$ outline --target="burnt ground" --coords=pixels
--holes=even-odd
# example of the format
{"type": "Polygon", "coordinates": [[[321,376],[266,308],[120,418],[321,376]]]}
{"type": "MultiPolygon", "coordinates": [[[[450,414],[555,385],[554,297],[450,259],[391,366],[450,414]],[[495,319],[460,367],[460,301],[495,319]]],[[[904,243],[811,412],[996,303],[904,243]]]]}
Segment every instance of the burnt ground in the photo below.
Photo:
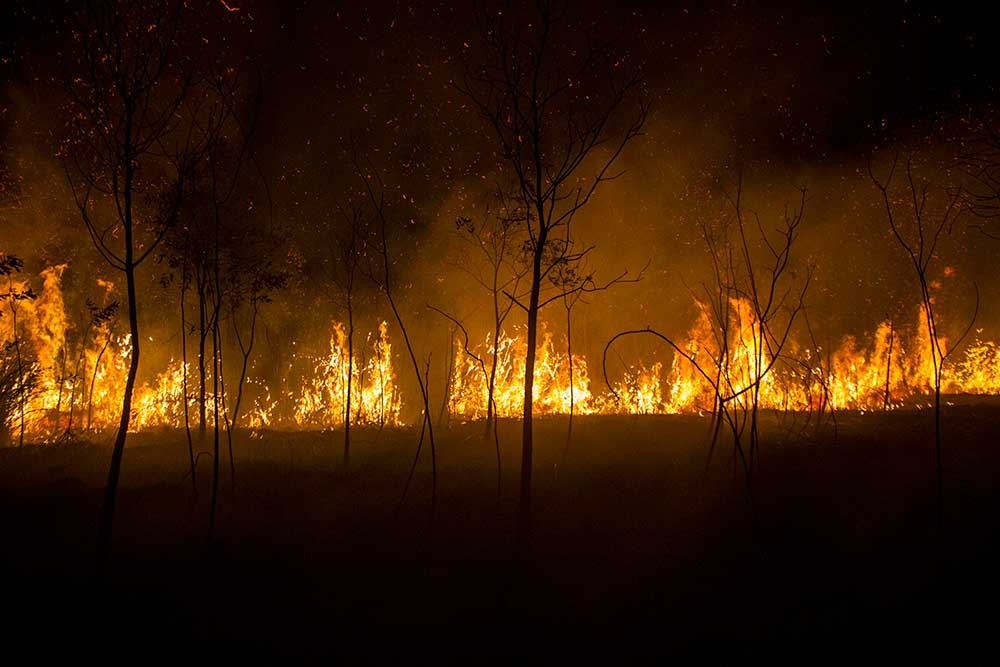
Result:
{"type": "Polygon", "coordinates": [[[358,431],[350,472],[343,472],[340,433],[265,433],[236,442],[236,486],[233,492],[225,457],[215,540],[206,540],[211,464],[201,458],[196,497],[191,489],[183,432],[144,433],[131,438],[125,457],[110,577],[102,587],[92,581],[96,526],[110,449],[105,443],[0,450],[0,508],[4,625],[7,648],[28,648],[35,660],[100,658],[110,662],[200,662],[215,659],[246,663],[341,659],[353,663],[600,662],[614,664],[661,656],[724,664],[752,657],[814,662],[986,655],[997,628],[1000,552],[1000,406],[964,405],[945,412],[946,497],[943,533],[938,533],[931,412],[840,414],[836,430],[803,430],[801,423],[770,417],[765,429],[751,513],[730,449],[722,446],[706,469],[707,421],[694,417],[578,417],[572,446],[563,460],[565,419],[544,419],[537,424],[533,543],[527,557],[517,558],[511,546],[520,454],[517,423],[503,424],[503,494],[497,506],[494,450],[478,424],[455,426],[437,435],[438,491],[434,521],[430,523],[430,464],[426,448],[403,509],[396,511],[418,437],[412,430],[358,431]]]}

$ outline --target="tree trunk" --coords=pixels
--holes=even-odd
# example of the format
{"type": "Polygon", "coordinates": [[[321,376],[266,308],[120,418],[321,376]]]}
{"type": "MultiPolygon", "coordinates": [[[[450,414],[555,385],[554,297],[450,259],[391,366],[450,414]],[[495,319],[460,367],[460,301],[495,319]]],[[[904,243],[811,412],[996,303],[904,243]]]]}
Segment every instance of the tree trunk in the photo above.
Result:
{"type": "Polygon", "coordinates": [[[61,408],[68,356],[68,351],[66,348],[65,334],[63,337],[62,350],[63,359],[59,377],[58,388],[57,403],[55,411],[55,432],[58,433],[60,429],[61,408]]]}
{"type": "Polygon", "coordinates": [[[353,347],[354,329],[353,306],[351,296],[348,295],[347,303],[348,317],[348,365],[346,395],[346,402],[344,416],[344,442],[343,465],[345,471],[349,470],[350,456],[351,420],[353,362],[353,347]]]}
{"type": "Polygon", "coordinates": [[[885,388],[884,409],[886,412],[889,408],[891,399],[890,394],[891,363],[894,338],[893,322],[890,319],[890,326],[888,346],[885,388]]]}
{"type": "Polygon", "coordinates": [[[213,385],[213,413],[215,418],[213,428],[213,468],[209,523],[209,539],[211,540],[214,535],[218,498],[219,474],[219,448],[220,442],[219,438],[218,381],[219,376],[218,361],[218,352],[219,346],[217,326],[218,317],[213,317],[212,332],[213,385]]]}
{"type": "Polygon", "coordinates": [[[140,353],[140,342],[137,315],[137,302],[135,284],[132,245],[132,228],[129,220],[125,226],[125,240],[126,250],[125,267],[131,340],[130,364],[124,392],[119,426],[113,449],[98,532],[98,552],[97,575],[99,580],[103,580],[109,555],[121,465],[130,420],[132,395],[136,380],[140,353]]]}
{"type": "Polygon", "coordinates": [[[494,335],[494,349],[488,386],[488,409],[486,429],[486,437],[492,432],[495,449],[497,480],[497,508],[499,509],[502,496],[502,464],[499,440],[498,425],[494,395],[496,374],[498,365],[497,341],[501,324],[497,318],[494,335]]]}
{"type": "MultiPolygon", "coordinates": [[[[70,397],[70,408],[68,421],[67,432],[71,431],[74,417],[74,411],[77,385],[80,381],[81,370],[85,374],[86,370],[85,359],[86,343],[93,320],[90,320],[85,328],[82,339],[80,352],[73,377],[73,385],[70,397]]],[[[84,389],[87,387],[84,382],[84,389]]]]}
{"type": "MultiPolygon", "coordinates": [[[[18,329],[16,300],[12,297],[10,303],[12,315],[12,325],[13,339],[18,371],[18,401],[20,414],[19,447],[23,448],[24,444],[25,422],[25,404],[26,400],[24,388],[24,376],[23,363],[20,348],[18,329]]],[[[13,292],[13,284],[11,279],[11,292],[13,292]]]]}
{"type": "Polygon", "coordinates": [[[448,349],[445,361],[445,380],[442,400],[437,422],[440,429],[446,426],[450,420],[450,413],[449,406],[455,356],[455,346],[454,346],[456,330],[453,327],[449,329],[448,344],[448,349]]]}
{"type": "Polygon", "coordinates": [[[529,305],[527,311],[527,345],[525,366],[522,435],[522,451],[519,504],[516,527],[516,540],[520,548],[526,549],[531,539],[531,492],[533,445],[533,400],[534,370],[536,354],[537,331],[541,281],[541,262],[545,239],[543,233],[537,240],[533,258],[532,281],[529,305]]]}
{"type": "Polygon", "coordinates": [[[99,370],[100,362],[111,340],[110,329],[105,342],[105,343],[98,355],[95,364],[90,385],[88,404],[87,431],[91,429],[92,421],[92,417],[93,395],[96,383],[96,377],[99,370]]]}
{"type": "Polygon", "coordinates": [[[564,446],[563,459],[564,464],[568,454],[573,431],[573,422],[575,405],[574,382],[572,347],[571,324],[571,308],[567,306],[567,348],[569,379],[570,403],[566,441],[564,446]]]}
{"type": "Polygon", "coordinates": [[[185,432],[189,453],[189,463],[193,494],[197,496],[196,470],[195,457],[193,451],[193,443],[191,433],[189,408],[188,363],[186,337],[186,311],[185,307],[186,295],[186,280],[187,254],[185,250],[184,263],[182,270],[182,277],[180,305],[181,324],[182,360],[182,378],[184,421],[185,432]]]}
{"type": "Polygon", "coordinates": [[[132,396],[136,380],[140,356],[140,338],[137,312],[138,308],[135,281],[135,271],[132,216],[133,152],[130,140],[132,133],[132,114],[129,108],[125,128],[124,163],[125,167],[123,195],[124,201],[123,221],[124,243],[124,270],[126,281],[131,342],[130,365],[123,396],[119,427],[113,449],[98,532],[97,575],[99,581],[103,581],[110,550],[117,495],[122,459],[130,421],[132,396]]]}
{"type": "Polygon", "coordinates": [[[206,324],[206,279],[202,276],[198,281],[197,287],[199,299],[199,412],[199,438],[202,443],[206,433],[206,360],[205,353],[206,339],[209,333],[206,324]]]}
{"type": "Polygon", "coordinates": [[[936,372],[935,391],[935,407],[934,411],[935,427],[935,441],[937,484],[937,515],[938,531],[940,536],[943,526],[944,479],[943,472],[941,419],[941,389],[940,372],[936,372]]]}

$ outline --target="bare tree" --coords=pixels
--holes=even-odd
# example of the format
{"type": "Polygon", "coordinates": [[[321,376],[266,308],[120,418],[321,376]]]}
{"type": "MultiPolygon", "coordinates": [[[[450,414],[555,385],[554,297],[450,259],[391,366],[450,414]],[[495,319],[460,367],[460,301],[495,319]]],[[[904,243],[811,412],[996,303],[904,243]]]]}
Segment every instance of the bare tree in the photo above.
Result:
{"type": "Polygon", "coordinates": [[[463,353],[475,362],[482,372],[486,388],[486,414],[484,437],[492,437],[495,451],[497,478],[497,505],[502,499],[502,466],[495,394],[500,352],[499,342],[506,322],[517,302],[508,295],[517,293],[529,267],[520,251],[524,240],[523,216],[510,208],[512,202],[499,190],[490,196],[482,219],[478,222],[467,216],[460,216],[455,223],[457,235],[464,248],[472,248],[482,262],[470,262],[465,259],[457,263],[460,269],[489,294],[492,324],[490,334],[492,350],[487,359],[472,349],[469,332],[462,317],[429,304],[428,307],[445,317],[462,333],[463,353]]]}
{"type": "Polygon", "coordinates": [[[695,294],[708,316],[714,340],[692,349],[651,328],[621,332],[612,338],[605,347],[602,365],[607,379],[607,352],[618,339],[631,334],[650,334],[664,341],[693,366],[711,390],[713,425],[707,465],[711,460],[722,426],[727,425],[733,439],[734,455],[742,465],[747,503],[753,505],[753,471],[760,440],[759,422],[763,384],[777,364],[796,362],[788,358],[786,348],[798,316],[802,311],[811,276],[810,268],[800,280],[792,269],[792,252],[804,215],[807,191],[801,189],[798,207],[785,209],[775,230],[769,231],[756,212],[747,211],[743,202],[742,175],[733,194],[726,196],[731,213],[714,224],[702,224],[701,229],[712,272],[710,279],[701,283],[702,294],[695,294]]]}
{"type": "Polygon", "coordinates": [[[573,432],[573,423],[575,408],[575,385],[572,338],[572,312],[575,306],[581,302],[584,296],[585,288],[594,284],[593,275],[582,262],[571,263],[567,262],[557,266],[549,277],[550,283],[562,292],[562,304],[565,310],[566,322],[566,340],[570,402],[567,424],[567,431],[563,454],[564,464],[568,454],[573,432]]]}
{"type": "MultiPolygon", "coordinates": [[[[380,171],[369,159],[362,159],[352,147],[351,158],[355,173],[363,183],[364,192],[374,213],[377,230],[376,252],[379,257],[380,271],[376,269],[369,272],[369,277],[385,295],[401,332],[419,389],[423,408],[421,431],[414,459],[399,506],[404,502],[421,454],[425,433],[430,446],[432,487],[431,492],[430,525],[433,526],[437,496],[437,468],[436,445],[431,414],[427,376],[430,370],[422,373],[414,348],[395,298],[392,268],[393,259],[389,243],[389,213],[385,193],[385,184],[380,171]]],[[[426,365],[429,369],[429,358],[426,365]]]]}
{"type": "Polygon", "coordinates": [[[367,207],[360,203],[354,203],[346,207],[338,203],[337,208],[341,223],[333,235],[335,242],[331,253],[335,259],[333,281],[338,289],[344,309],[347,314],[347,364],[344,413],[344,440],[343,463],[345,471],[349,469],[350,457],[354,364],[355,308],[361,279],[366,271],[371,272],[369,268],[373,219],[367,207]]]}
{"type": "MultiPolygon", "coordinates": [[[[549,303],[563,298],[563,291],[546,298],[541,294],[554,267],[582,260],[590,251],[571,252],[572,226],[578,212],[588,204],[600,185],[618,176],[610,171],[628,144],[641,133],[648,107],[637,98],[641,80],[639,70],[590,42],[569,48],[559,41],[567,38],[566,12],[547,0],[539,0],[528,15],[518,17],[517,12],[499,11],[482,16],[480,33],[486,53],[468,57],[465,77],[457,87],[468,97],[492,131],[497,151],[512,178],[507,192],[517,203],[526,230],[525,253],[530,259],[530,280],[526,294],[508,294],[527,314],[527,347],[525,369],[520,492],[517,525],[518,544],[526,545],[529,540],[533,441],[533,390],[539,311],[549,303]],[[558,250],[553,247],[553,241],[565,241],[558,250]]],[[[578,286],[570,291],[587,291],[604,286],[578,286]]]]}
{"type": "Polygon", "coordinates": [[[899,166],[899,154],[894,154],[888,173],[883,179],[876,176],[870,159],[868,163],[869,178],[881,196],[887,220],[893,235],[912,267],[920,290],[922,313],[927,330],[927,343],[932,363],[932,379],[934,395],[934,423],[937,487],[937,517],[939,531],[943,525],[944,489],[944,471],[942,455],[941,408],[943,366],[971,330],[978,314],[979,294],[975,285],[975,309],[968,325],[952,346],[947,348],[942,344],[941,319],[937,311],[932,272],[940,258],[940,242],[950,233],[961,211],[962,189],[947,192],[934,187],[931,181],[916,175],[912,154],[905,161],[905,180],[901,195],[895,191],[893,180],[899,166]],[[932,202],[939,198],[943,199],[936,208],[932,202]]]}
{"type": "MultiPolygon", "coordinates": [[[[491,197],[482,220],[478,222],[464,215],[456,220],[456,230],[463,244],[474,249],[483,263],[462,261],[459,267],[489,294],[492,319],[491,339],[493,347],[489,370],[486,375],[487,399],[486,433],[493,431],[496,440],[496,405],[494,397],[499,358],[498,353],[499,340],[505,323],[515,305],[515,301],[506,295],[518,293],[520,285],[530,267],[520,252],[526,231],[523,225],[524,217],[501,189],[491,197]]],[[[470,354],[468,347],[468,334],[466,331],[466,353],[470,354]]]]}
{"type": "Polygon", "coordinates": [[[985,235],[996,240],[1000,240],[1000,231],[996,227],[996,222],[1000,217],[1000,125],[997,121],[997,113],[988,111],[984,113],[970,112],[972,127],[958,149],[957,166],[966,177],[960,192],[964,207],[974,215],[975,222],[973,226],[985,235]]]}
{"type": "Polygon", "coordinates": [[[246,211],[253,209],[247,189],[251,188],[245,179],[258,117],[261,85],[260,70],[251,59],[233,66],[217,68],[208,72],[202,84],[207,91],[207,112],[198,128],[205,140],[205,174],[209,206],[209,229],[210,247],[207,276],[209,297],[212,350],[213,468],[209,524],[209,538],[214,534],[218,497],[220,446],[220,431],[225,428],[228,451],[231,490],[235,492],[236,480],[233,434],[237,421],[250,358],[252,354],[260,305],[269,299],[269,292],[284,285],[286,277],[271,267],[271,256],[275,245],[270,235],[255,234],[246,211]],[[232,415],[227,412],[222,322],[225,317],[230,319],[240,351],[241,365],[232,415]],[[241,329],[240,311],[245,302],[249,304],[250,312],[245,341],[241,329]]]}
{"type": "Polygon", "coordinates": [[[189,116],[199,114],[198,102],[191,93],[192,74],[187,57],[180,51],[182,3],[169,0],[96,0],[89,2],[75,15],[74,38],[75,71],[67,81],[69,134],[64,150],[66,173],[81,217],[98,253],[111,266],[125,274],[131,350],[129,370],[122,399],[122,411],[112,454],[98,536],[98,576],[103,576],[109,548],[122,458],[131,415],[131,402],[140,360],[139,302],[136,287],[136,270],[155,250],[176,219],[186,179],[201,155],[200,137],[189,116]],[[165,199],[171,202],[166,206],[148,205],[165,199]]]}

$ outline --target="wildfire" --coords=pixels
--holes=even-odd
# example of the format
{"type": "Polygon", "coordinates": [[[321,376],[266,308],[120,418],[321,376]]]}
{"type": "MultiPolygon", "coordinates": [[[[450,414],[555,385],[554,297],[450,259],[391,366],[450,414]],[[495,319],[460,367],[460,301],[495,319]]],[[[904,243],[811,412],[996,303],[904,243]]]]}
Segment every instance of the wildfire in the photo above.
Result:
{"type": "MultiPolygon", "coordinates": [[[[893,409],[934,391],[934,365],[930,350],[926,319],[920,310],[914,327],[896,327],[889,321],[880,323],[865,346],[849,335],[832,351],[791,346],[775,361],[765,335],[746,301],[735,299],[729,304],[728,325],[724,330],[714,322],[707,307],[700,306],[698,318],[678,345],[690,359],[676,353],[666,371],[662,361],[626,367],[610,392],[592,393],[586,358],[573,354],[573,412],[579,414],[671,414],[704,413],[713,409],[718,395],[725,401],[746,407],[756,386],[758,408],[784,411],[893,409]]],[[[498,356],[494,395],[497,416],[519,416],[522,409],[525,341],[503,335],[495,348],[488,340],[475,352],[485,363],[481,364],[457,348],[450,403],[452,413],[468,419],[480,419],[487,415],[488,375],[494,353],[498,356]]],[[[1000,394],[1000,345],[976,340],[944,368],[941,390],[947,393],[1000,394]]],[[[568,354],[556,349],[552,336],[545,332],[537,354],[533,400],[538,414],[568,414],[571,409],[568,354]]],[[[939,339],[942,349],[947,349],[947,341],[939,339]]]]}
{"type": "MultiPolygon", "coordinates": [[[[552,334],[546,331],[542,335],[536,354],[533,393],[533,408],[541,414],[568,413],[571,399],[574,405],[574,412],[584,414],[598,411],[591,393],[586,360],[582,356],[573,355],[573,383],[569,382],[569,356],[556,350],[552,334]]],[[[521,415],[523,408],[525,363],[527,346],[523,339],[502,333],[496,346],[491,345],[489,338],[485,343],[480,358],[492,359],[494,353],[497,358],[493,395],[496,415],[500,417],[516,417],[521,415]]],[[[471,419],[485,418],[488,412],[488,376],[492,371],[491,362],[486,364],[486,374],[481,364],[465,354],[462,345],[457,345],[449,405],[452,414],[471,419]]]]}
{"type": "MultiPolygon", "coordinates": [[[[343,425],[347,411],[349,379],[351,396],[350,402],[352,423],[386,425],[399,424],[400,399],[395,382],[387,322],[382,322],[374,339],[369,335],[365,342],[371,349],[371,355],[365,358],[365,346],[357,344],[353,361],[348,352],[348,334],[343,324],[333,321],[329,355],[316,363],[312,380],[303,385],[295,404],[294,421],[297,426],[328,427],[343,425]]],[[[271,418],[267,417],[265,422],[270,423],[271,418]]]]}
{"type": "MultiPolygon", "coordinates": [[[[561,341],[543,326],[536,356],[533,401],[535,414],[677,414],[710,412],[719,400],[745,406],[755,391],[759,408],[782,410],[883,410],[920,402],[934,387],[934,368],[926,319],[918,308],[912,325],[883,321],[865,338],[845,337],[835,349],[788,344],[777,359],[749,305],[735,298],[727,307],[728,324],[724,328],[705,305],[681,341],[671,360],[643,360],[619,370],[611,389],[595,390],[586,357],[574,352],[571,358],[561,341]]],[[[98,279],[94,286],[104,303],[88,303],[89,315],[75,319],[68,314],[61,290],[65,264],[43,270],[37,299],[18,301],[0,322],[0,336],[6,367],[21,363],[21,377],[33,379],[24,401],[8,411],[9,431],[23,427],[33,441],[49,441],[71,431],[112,429],[118,425],[131,348],[129,337],[109,314],[114,286],[98,279]]],[[[248,408],[242,422],[253,428],[335,428],[346,421],[349,385],[351,423],[384,426],[400,425],[403,400],[394,367],[388,324],[382,322],[375,333],[357,333],[351,346],[345,324],[332,321],[328,352],[306,360],[302,381],[284,381],[290,388],[274,393],[263,378],[250,375],[246,382],[248,408]]],[[[496,416],[519,418],[522,408],[526,350],[525,338],[515,331],[477,345],[473,359],[460,344],[456,347],[447,406],[452,415],[471,420],[486,418],[491,378],[496,416]]],[[[132,428],[181,427],[199,417],[199,397],[197,374],[181,361],[170,360],[162,372],[134,389],[132,428]]],[[[941,387],[945,393],[1000,394],[1000,345],[978,338],[945,364],[941,387]]],[[[230,390],[219,395],[220,415],[230,413],[230,390]]],[[[207,390],[204,401],[211,407],[215,398],[207,390]]],[[[211,427],[214,410],[204,411],[211,427]]]]}

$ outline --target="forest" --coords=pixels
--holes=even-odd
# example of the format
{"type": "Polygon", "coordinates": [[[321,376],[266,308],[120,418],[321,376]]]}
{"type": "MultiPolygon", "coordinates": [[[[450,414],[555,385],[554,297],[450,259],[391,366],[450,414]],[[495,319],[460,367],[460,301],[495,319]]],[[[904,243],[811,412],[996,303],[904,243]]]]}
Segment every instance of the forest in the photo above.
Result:
{"type": "Polygon", "coordinates": [[[662,659],[723,663],[755,656],[791,660],[974,658],[986,647],[995,616],[1000,416],[1000,279],[1000,81],[991,10],[957,4],[627,3],[557,0],[363,3],[259,0],[15,0],[1,10],[0,46],[0,515],[10,637],[47,659],[381,663],[640,662],[662,659]]]}

